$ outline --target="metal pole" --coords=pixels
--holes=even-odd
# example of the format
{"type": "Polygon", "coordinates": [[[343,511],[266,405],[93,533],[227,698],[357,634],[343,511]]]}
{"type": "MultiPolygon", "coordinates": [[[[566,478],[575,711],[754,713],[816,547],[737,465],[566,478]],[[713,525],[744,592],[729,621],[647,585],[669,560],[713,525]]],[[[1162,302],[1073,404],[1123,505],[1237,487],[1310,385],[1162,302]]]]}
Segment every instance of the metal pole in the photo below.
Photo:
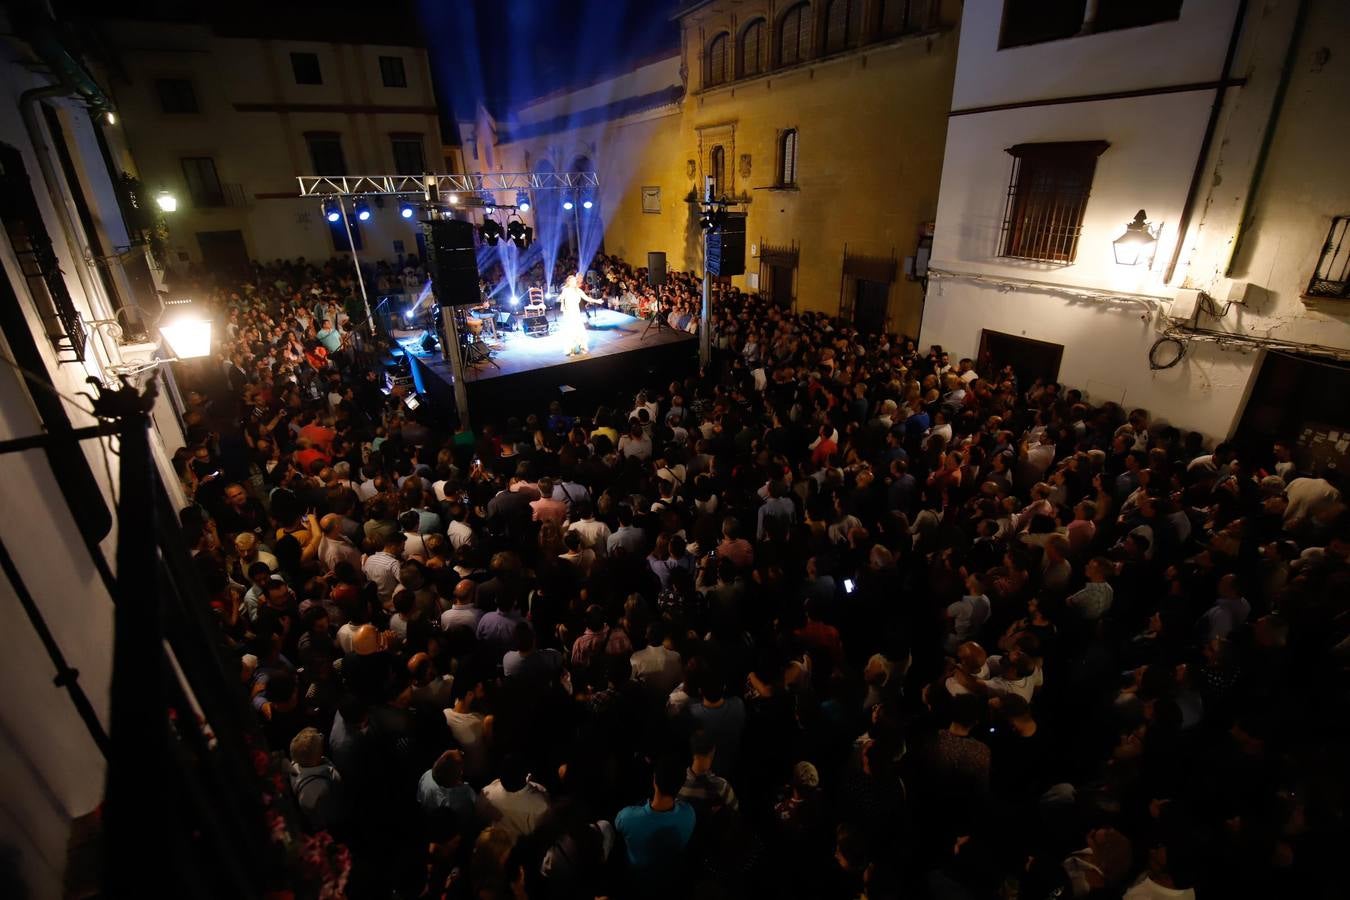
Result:
{"type": "Polygon", "coordinates": [[[702,239],[703,261],[702,300],[699,331],[700,353],[700,366],[705,372],[710,367],[711,357],[710,312],[710,275],[707,264],[708,252],[709,231],[704,229],[702,239]]]}
{"type": "Polygon", "coordinates": [[[452,368],[455,399],[461,427],[465,429],[470,429],[469,407],[462,356],[460,351],[455,311],[454,307],[442,305],[442,317],[444,329],[444,346],[449,355],[452,368]]]}
{"type": "Polygon", "coordinates": [[[375,323],[357,253],[350,224],[347,215],[344,199],[342,195],[338,195],[339,206],[349,243],[349,247],[356,272],[363,302],[367,316],[367,322],[371,336],[376,334],[375,323]]]}

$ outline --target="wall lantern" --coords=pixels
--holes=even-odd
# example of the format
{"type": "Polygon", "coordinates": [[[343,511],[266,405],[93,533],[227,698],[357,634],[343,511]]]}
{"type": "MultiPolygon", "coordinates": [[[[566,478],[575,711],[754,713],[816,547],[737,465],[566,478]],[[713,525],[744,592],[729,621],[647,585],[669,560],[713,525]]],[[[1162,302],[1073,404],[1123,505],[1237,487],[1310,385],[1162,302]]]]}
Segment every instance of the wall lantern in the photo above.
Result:
{"type": "Polygon", "coordinates": [[[156,202],[161,211],[168,213],[176,212],[177,207],[177,198],[166,190],[160,190],[156,197],[156,202]]]}
{"type": "Polygon", "coordinates": [[[158,327],[166,349],[178,360],[198,358],[206,356],[211,352],[212,322],[210,318],[192,309],[192,300],[180,300],[166,302],[166,315],[158,327]]]}
{"type": "Polygon", "coordinates": [[[1146,262],[1151,265],[1156,250],[1159,229],[1152,226],[1147,222],[1145,210],[1140,209],[1132,222],[1128,223],[1124,233],[1113,241],[1113,249],[1116,263],[1125,266],[1133,266],[1146,262]]]}

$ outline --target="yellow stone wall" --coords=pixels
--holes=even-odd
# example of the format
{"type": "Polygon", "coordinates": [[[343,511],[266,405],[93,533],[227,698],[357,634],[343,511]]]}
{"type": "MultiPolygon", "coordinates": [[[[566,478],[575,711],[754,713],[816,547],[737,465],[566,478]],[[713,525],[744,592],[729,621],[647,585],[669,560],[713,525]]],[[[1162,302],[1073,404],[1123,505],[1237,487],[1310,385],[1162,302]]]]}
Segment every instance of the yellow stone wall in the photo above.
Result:
{"type": "MultiPolygon", "coordinates": [[[[542,157],[564,170],[580,154],[594,160],[602,180],[602,201],[607,221],[605,249],[640,264],[649,250],[665,250],[671,268],[702,271],[699,239],[686,198],[710,169],[712,146],[723,145],[729,194],[747,198],[747,274],[760,271],[750,246],[795,244],[801,249],[796,288],[798,307],[835,313],[839,308],[844,247],[852,254],[897,258],[898,275],[890,294],[888,328],[916,335],[921,314],[922,290],[902,273],[904,257],[914,254],[923,225],[934,221],[956,56],[959,3],[944,3],[935,30],[868,43],[866,26],[859,45],[841,53],[704,90],[704,48],[723,29],[734,35],[760,14],[773,23],[790,4],[715,0],[681,19],[686,92],[679,105],[636,114],[623,119],[498,145],[498,167],[507,171],[533,168],[542,157]],[[790,127],[799,131],[796,189],[776,189],[780,134],[790,127]],[[661,187],[661,213],[643,213],[641,187],[661,187]]],[[[864,23],[880,15],[880,0],[863,0],[864,23]]],[[[825,3],[815,3],[816,45],[820,46],[825,3]]],[[[733,282],[748,288],[746,275],[733,282]]]]}

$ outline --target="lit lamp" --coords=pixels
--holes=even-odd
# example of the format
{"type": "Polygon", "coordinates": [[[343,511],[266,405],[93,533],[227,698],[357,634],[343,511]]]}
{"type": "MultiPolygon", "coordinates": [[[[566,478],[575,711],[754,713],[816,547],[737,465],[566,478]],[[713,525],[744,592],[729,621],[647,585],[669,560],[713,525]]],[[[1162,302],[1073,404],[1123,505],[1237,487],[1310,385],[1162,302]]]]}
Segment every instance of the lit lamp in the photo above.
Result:
{"type": "MultiPolygon", "coordinates": [[[[158,326],[161,349],[170,355],[166,358],[148,358],[112,363],[105,370],[109,376],[129,377],[141,374],[169,362],[206,357],[210,354],[213,326],[210,318],[192,309],[192,299],[165,302],[165,313],[158,326]]],[[[115,319],[92,320],[88,324],[106,334],[121,345],[123,339],[123,330],[120,322],[115,319]]]]}
{"type": "Polygon", "coordinates": [[[1151,265],[1158,239],[1157,230],[1147,222],[1145,210],[1140,209],[1132,222],[1127,224],[1125,232],[1112,243],[1116,263],[1125,266],[1135,266],[1147,260],[1151,265]]]}
{"type": "Polygon", "coordinates": [[[186,316],[169,323],[161,324],[160,331],[166,349],[178,360],[206,357],[210,352],[212,332],[212,324],[209,319],[186,316]]]}
{"type": "Polygon", "coordinates": [[[156,197],[156,202],[161,211],[168,213],[176,212],[177,207],[177,200],[175,196],[171,194],[166,190],[160,190],[156,197]]]}

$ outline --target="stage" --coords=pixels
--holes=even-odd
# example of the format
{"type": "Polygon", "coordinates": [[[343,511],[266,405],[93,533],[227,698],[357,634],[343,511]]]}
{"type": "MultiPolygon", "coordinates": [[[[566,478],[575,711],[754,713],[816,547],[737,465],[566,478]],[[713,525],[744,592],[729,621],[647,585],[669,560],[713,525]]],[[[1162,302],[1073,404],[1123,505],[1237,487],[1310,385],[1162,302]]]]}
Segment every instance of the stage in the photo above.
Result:
{"type": "MultiPolygon", "coordinates": [[[[466,369],[465,383],[477,418],[482,419],[485,410],[501,404],[519,405],[523,399],[530,404],[529,412],[544,408],[549,400],[560,399],[569,405],[585,404],[632,383],[634,392],[659,372],[684,365],[697,358],[697,336],[667,328],[647,328],[649,321],[599,307],[588,321],[589,353],[568,358],[565,338],[553,324],[547,334],[529,335],[513,330],[499,330],[496,338],[488,337],[487,345],[493,347],[492,363],[481,362],[466,369]]],[[[453,408],[453,378],[450,363],[437,352],[422,353],[419,332],[398,337],[411,362],[417,390],[440,408],[453,408]]]]}

